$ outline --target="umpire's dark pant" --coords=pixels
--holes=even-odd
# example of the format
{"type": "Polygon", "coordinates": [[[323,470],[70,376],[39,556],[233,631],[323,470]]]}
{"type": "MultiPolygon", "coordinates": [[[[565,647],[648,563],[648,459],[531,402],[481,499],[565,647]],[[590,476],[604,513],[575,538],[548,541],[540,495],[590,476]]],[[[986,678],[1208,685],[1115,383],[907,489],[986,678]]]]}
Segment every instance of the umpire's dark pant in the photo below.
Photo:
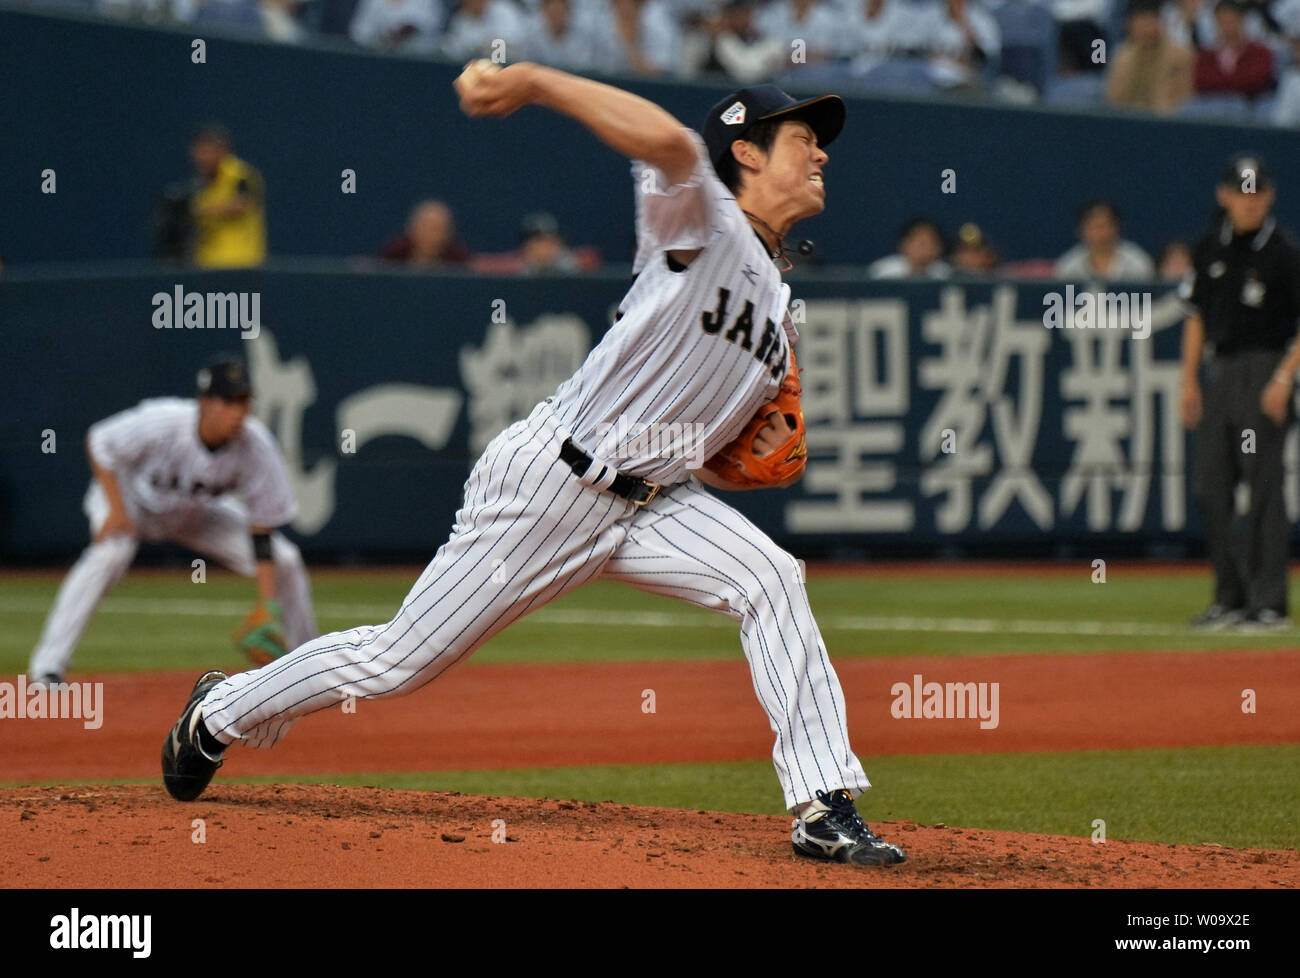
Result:
{"type": "Polygon", "coordinates": [[[1195,493],[1206,530],[1210,558],[1216,577],[1214,602],[1228,608],[1253,612],[1270,609],[1286,615],[1288,607],[1287,570],[1289,531],[1283,499],[1283,450],[1285,437],[1294,415],[1290,400],[1284,422],[1279,426],[1262,413],[1259,400],[1282,358],[1283,351],[1253,349],[1216,357],[1210,362],[1203,391],[1203,414],[1196,438],[1195,493]],[[1235,494],[1237,485],[1244,481],[1249,488],[1250,501],[1244,527],[1236,524],[1235,494]]]}

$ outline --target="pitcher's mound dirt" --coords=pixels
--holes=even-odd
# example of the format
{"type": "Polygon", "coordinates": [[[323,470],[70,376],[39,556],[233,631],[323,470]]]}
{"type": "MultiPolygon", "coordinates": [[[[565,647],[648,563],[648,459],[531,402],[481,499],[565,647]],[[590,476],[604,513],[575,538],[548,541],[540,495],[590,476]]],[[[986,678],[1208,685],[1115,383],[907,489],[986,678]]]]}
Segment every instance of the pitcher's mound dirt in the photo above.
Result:
{"type": "Polygon", "coordinates": [[[216,784],[197,803],[173,803],[158,786],[15,788],[0,790],[0,886],[21,888],[276,887],[903,887],[1294,887],[1300,884],[1300,853],[1106,841],[884,822],[874,825],[881,835],[904,846],[910,859],[902,866],[874,869],[809,862],[793,855],[788,839],[789,818],[671,810],[632,806],[334,786],[256,786],[216,784]]]}

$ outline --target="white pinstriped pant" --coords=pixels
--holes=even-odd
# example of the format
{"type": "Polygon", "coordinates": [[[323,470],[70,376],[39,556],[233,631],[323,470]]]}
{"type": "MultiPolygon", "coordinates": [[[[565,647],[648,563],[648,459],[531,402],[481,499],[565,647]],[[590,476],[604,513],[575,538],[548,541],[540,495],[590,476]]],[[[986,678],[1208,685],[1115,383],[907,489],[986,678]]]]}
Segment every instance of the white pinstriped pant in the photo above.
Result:
{"type": "Polygon", "coordinates": [[[409,694],[426,685],[514,621],[576,587],[601,576],[729,614],[738,621],[754,687],[775,735],[773,759],[788,809],[814,798],[816,791],[847,788],[856,796],[871,785],[848,743],[844,698],[811,611],[795,560],[736,510],[691,482],[672,487],[642,508],[578,479],[557,453],[567,433],[559,429],[548,403],[495,438],[472,470],[452,534],[417,580],[391,622],[320,636],[263,668],[236,674],[210,691],[202,710],[207,727],[223,742],[270,748],[301,716],[332,707],[348,696],[371,699],[409,694]]]}

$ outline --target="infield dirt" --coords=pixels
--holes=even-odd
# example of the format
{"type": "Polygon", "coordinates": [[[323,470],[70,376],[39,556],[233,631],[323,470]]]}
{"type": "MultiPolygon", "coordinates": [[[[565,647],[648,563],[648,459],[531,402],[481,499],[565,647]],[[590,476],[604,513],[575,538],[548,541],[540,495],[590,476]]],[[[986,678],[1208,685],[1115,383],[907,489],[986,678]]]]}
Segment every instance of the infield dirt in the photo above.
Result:
{"type": "Polygon", "coordinates": [[[215,784],[200,801],[183,805],[166,798],[160,786],[21,788],[0,790],[0,879],[5,887],[143,888],[268,887],[733,887],[747,888],[1100,887],[1294,887],[1300,883],[1300,853],[1106,841],[898,823],[878,823],[881,834],[904,845],[909,861],[886,869],[823,864],[800,859],[791,852],[788,818],[629,806],[318,785],[251,786],[215,784]],[[200,819],[204,842],[195,841],[200,819]]]}

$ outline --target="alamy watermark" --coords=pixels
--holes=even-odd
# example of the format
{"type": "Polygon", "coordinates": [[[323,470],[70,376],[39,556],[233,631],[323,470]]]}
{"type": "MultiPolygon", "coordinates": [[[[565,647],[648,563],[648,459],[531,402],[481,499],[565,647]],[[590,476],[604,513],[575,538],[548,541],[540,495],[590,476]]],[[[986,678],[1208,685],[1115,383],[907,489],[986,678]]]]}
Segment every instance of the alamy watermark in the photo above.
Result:
{"type": "Polygon", "coordinates": [[[1043,325],[1050,329],[1131,329],[1135,340],[1150,337],[1152,325],[1151,309],[1152,301],[1150,292],[1112,292],[1076,291],[1074,284],[1067,284],[1064,292],[1049,292],[1043,295],[1043,325]]]}
{"type": "Polygon", "coordinates": [[[644,425],[632,426],[625,416],[620,415],[615,422],[603,422],[596,427],[595,455],[609,461],[651,458],[685,458],[689,470],[700,469],[706,460],[704,450],[705,424],[692,422],[680,423],[654,422],[644,425]]]}
{"type": "Polygon", "coordinates": [[[899,681],[891,686],[891,694],[894,698],[891,708],[891,716],[900,719],[980,719],[980,729],[996,729],[999,723],[999,700],[1000,684],[996,682],[924,682],[922,674],[914,674],[911,684],[899,681]]]}
{"type": "Polygon", "coordinates": [[[82,914],[76,906],[67,914],[54,915],[50,921],[51,932],[49,942],[51,949],[79,950],[92,949],[117,949],[130,950],[134,958],[149,958],[151,953],[151,915],[109,915],[82,914]]]}
{"type": "Polygon", "coordinates": [[[182,284],[176,284],[171,293],[157,292],[150,298],[153,306],[152,323],[155,329],[236,329],[241,331],[243,340],[255,340],[260,334],[260,292],[187,292],[182,284]]]}
{"type": "Polygon", "coordinates": [[[26,675],[18,675],[16,683],[0,682],[0,720],[13,719],[81,719],[85,729],[99,729],[103,722],[103,683],[28,683],[26,675]]]}

